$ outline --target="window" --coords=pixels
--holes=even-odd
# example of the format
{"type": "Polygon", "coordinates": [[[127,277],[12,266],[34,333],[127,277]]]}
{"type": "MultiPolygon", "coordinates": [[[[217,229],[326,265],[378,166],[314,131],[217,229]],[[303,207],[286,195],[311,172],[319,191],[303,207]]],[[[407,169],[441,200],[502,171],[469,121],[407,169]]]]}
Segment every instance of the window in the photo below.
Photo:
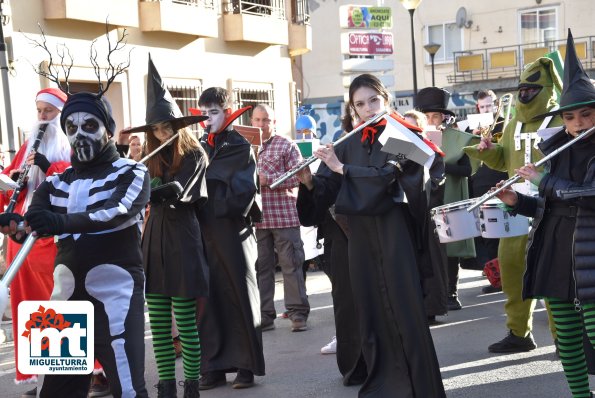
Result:
{"type": "MultiPolygon", "coordinates": [[[[199,108],[198,101],[202,91],[202,83],[192,81],[192,85],[187,82],[182,82],[168,81],[167,88],[184,116],[190,116],[191,114],[188,108],[199,108]]],[[[195,124],[188,127],[195,133],[199,133],[199,127],[195,124]]]]}
{"type": "MultiPolygon", "coordinates": [[[[274,109],[274,90],[272,89],[272,85],[266,84],[262,84],[257,87],[253,84],[252,85],[240,88],[233,88],[233,94],[234,108],[239,109],[247,106],[251,106],[253,107],[261,103],[268,105],[274,109]]],[[[238,124],[250,126],[251,125],[250,121],[251,111],[250,111],[243,114],[239,119],[238,124]]]]}
{"type": "Polygon", "coordinates": [[[546,46],[550,47],[557,38],[557,15],[556,8],[543,8],[541,9],[524,10],[519,13],[521,44],[538,43],[545,43],[546,46]]]}
{"type": "MultiPolygon", "coordinates": [[[[446,24],[432,25],[427,27],[427,43],[437,43],[441,45],[440,49],[436,54],[434,59],[436,63],[444,62],[453,60],[453,52],[463,50],[463,29],[457,27],[456,23],[444,23],[446,24]]],[[[426,53],[426,64],[431,62],[429,55],[426,53]]]]}
{"type": "Polygon", "coordinates": [[[291,4],[292,6],[292,22],[296,24],[310,24],[310,15],[308,1],[306,0],[292,0],[291,4]]]}

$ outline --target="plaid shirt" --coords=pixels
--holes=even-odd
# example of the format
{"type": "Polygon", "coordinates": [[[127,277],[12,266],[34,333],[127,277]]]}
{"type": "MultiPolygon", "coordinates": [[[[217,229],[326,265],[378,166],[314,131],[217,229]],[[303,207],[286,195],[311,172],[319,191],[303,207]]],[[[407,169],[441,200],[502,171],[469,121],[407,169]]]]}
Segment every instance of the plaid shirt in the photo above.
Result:
{"type": "Polygon", "coordinates": [[[262,222],[256,224],[256,228],[263,229],[298,227],[300,225],[297,213],[296,202],[299,182],[296,176],[291,177],[278,186],[274,191],[268,187],[287,171],[295,167],[303,160],[297,145],[283,136],[274,135],[263,143],[259,150],[257,163],[260,180],[262,204],[262,222]]]}

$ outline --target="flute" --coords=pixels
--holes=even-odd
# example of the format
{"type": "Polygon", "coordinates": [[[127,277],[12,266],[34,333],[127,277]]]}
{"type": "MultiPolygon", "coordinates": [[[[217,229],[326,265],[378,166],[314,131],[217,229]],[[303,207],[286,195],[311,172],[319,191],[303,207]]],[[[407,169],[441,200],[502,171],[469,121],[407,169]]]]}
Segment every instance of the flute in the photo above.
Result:
{"type": "MultiPolygon", "coordinates": [[[[296,174],[317,160],[317,158],[313,155],[297,166],[290,170],[289,170],[271,184],[270,185],[270,189],[274,189],[282,183],[296,174]]],[[[332,145],[337,145],[346,140],[364,128],[379,121],[382,117],[388,113],[388,111],[384,110],[373,117],[367,121],[346,134],[335,141],[332,145]]]]}
{"type": "MultiPolygon", "coordinates": [[[[595,130],[595,125],[565,144],[561,146],[534,164],[537,168],[557,155],[564,150],[579,141],[591,135],[595,130]]],[[[472,205],[467,208],[467,211],[470,212],[484,203],[488,200],[494,197],[503,190],[518,181],[521,177],[516,173],[514,176],[505,181],[503,185],[495,190],[484,195],[477,201],[472,205]]]]}

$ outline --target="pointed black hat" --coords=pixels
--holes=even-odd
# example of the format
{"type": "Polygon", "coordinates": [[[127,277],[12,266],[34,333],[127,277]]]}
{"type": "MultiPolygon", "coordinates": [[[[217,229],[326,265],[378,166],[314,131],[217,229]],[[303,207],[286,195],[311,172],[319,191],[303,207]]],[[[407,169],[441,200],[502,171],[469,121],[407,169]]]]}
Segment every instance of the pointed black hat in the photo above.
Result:
{"type": "Polygon", "coordinates": [[[570,29],[568,29],[568,34],[564,67],[563,89],[560,99],[560,106],[557,110],[538,116],[539,119],[545,116],[553,115],[591,105],[595,106],[595,88],[589,77],[585,71],[577,55],[572,34],[570,29]]]}
{"type": "Polygon", "coordinates": [[[450,93],[446,89],[435,87],[426,87],[419,91],[415,99],[415,108],[424,113],[429,112],[439,112],[453,116],[455,116],[454,112],[447,109],[450,97],[450,93]]]}
{"type": "Polygon", "coordinates": [[[175,132],[175,130],[206,120],[209,116],[184,116],[168,90],[163,83],[161,78],[149,54],[147,84],[147,96],[146,121],[145,125],[125,130],[121,133],[147,132],[152,125],[164,122],[170,122],[175,132]]]}

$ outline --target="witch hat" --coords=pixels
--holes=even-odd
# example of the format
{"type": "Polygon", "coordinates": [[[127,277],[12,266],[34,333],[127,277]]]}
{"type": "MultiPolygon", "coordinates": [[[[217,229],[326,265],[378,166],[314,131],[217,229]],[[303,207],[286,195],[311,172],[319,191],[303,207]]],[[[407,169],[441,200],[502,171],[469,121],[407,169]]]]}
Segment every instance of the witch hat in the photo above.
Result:
{"type": "Polygon", "coordinates": [[[560,107],[554,111],[537,116],[536,118],[542,118],[545,116],[560,114],[563,112],[572,110],[587,106],[595,106],[595,88],[589,77],[585,71],[577,55],[572,34],[570,29],[568,29],[568,34],[564,67],[563,88],[560,100],[560,107]]]}
{"type": "Polygon", "coordinates": [[[208,119],[208,116],[197,115],[189,116],[184,116],[168,90],[165,86],[149,54],[148,66],[147,89],[147,103],[145,125],[124,130],[123,133],[146,132],[150,130],[150,126],[160,123],[167,122],[171,123],[174,131],[179,129],[202,121],[208,119]]]}

